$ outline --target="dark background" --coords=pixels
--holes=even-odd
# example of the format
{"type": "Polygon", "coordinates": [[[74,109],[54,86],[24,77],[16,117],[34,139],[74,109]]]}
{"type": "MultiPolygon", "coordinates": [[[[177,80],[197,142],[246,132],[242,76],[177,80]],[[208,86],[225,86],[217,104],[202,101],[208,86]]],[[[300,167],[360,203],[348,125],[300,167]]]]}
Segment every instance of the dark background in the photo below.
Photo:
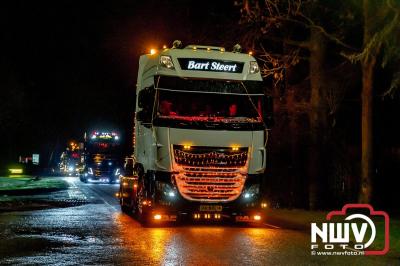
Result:
{"type": "Polygon", "coordinates": [[[139,55],[148,52],[150,48],[160,48],[165,44],[170,46],[175,39],[181,39],[184,43],[225,44],[228,39],[230,47],[239,41],[238,37],[231,39],[221,35],[223,28],[228,28],[231,23],[237,25],[237,10],[231,1],[181,1],[113,1],[2,1],[0,12],[2,41],[1,72],[1,103],[0,130],[2,138],[0,160],[3,164],[16,161],[19,155],[27,156],[33,153],[41,153],[41,165],[52,165],[60,152],[65,148],[69,140],[81,140],[85,131],[94,128],[118,129],[122,133],[127,155],[131,152],[131,134],[137,70],[139,55]],[[49,157],[52,152],[56,155],[50,162],[49,157]]]}

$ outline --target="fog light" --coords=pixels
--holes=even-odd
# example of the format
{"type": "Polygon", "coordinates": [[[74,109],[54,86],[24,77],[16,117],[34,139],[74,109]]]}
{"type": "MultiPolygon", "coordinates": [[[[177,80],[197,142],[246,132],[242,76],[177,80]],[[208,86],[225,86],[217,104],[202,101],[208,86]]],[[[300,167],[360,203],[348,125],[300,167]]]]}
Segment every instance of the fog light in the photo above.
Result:
{"type": "Polygon", "coordinates": [[[161,220],[161,216],[162,217],[160,214],[156,214],[155,216],[154,214],[154,219],[157,220],[161,220]]]}
{"type": "Polygon", "coordinates": [[[141,203],[145,206],[151,206],[151,201],[150,200],[148,201],[145,200],[141,203]]]}
{"type": "Polygon", "coordinates": [[[254,215],[253,219],[254,217],[254,220],[259,221],[261,220],[261,216],[259,215],[254,215]]]}

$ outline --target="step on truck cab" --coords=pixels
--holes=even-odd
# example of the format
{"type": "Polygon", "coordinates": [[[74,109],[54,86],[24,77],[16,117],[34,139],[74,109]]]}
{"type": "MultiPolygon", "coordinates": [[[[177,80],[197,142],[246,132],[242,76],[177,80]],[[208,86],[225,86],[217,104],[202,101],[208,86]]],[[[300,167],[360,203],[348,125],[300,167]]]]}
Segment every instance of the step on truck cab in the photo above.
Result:
{"type": "Polygon", "coordinates": [[[123,211],[136,213],[143,221],[152,222],[175,221],[185,217],[195,220],[203,220],[207,221],[229,219],[239,222],[259,222],[264,219],[266,203],[262,198],[262,184],[267,161],[266,146],[268,135],[267,127],[272,121],[272,99],[265,95],[265,89],[257,62],[251,54],[241,53],[238,44],[235,51],[227,52],[223,47],[192,45],[182,48],[180,41],[175,41],[172,48],[167,48],[140,56],[137,82],[134,136],[133,172],[121,177],[119,196],[123,211]]]}

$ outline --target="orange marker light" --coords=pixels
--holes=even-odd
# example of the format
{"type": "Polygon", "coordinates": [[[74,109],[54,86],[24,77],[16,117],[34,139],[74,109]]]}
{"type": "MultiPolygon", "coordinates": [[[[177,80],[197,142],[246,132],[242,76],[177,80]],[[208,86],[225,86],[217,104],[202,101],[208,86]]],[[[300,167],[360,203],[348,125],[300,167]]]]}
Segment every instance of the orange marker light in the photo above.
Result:
{"type": "Polygon", "coordinates": [[[155,216],[154,214],[154,219],[157,220],[161,220],[161,215],[160,214],[156,214],[155,216]]]}
{"type": "Polygon", "coordinates": [[[156,49],[151,49],[150,52],[151,55],[157,54],[155,53],[157,52],[156,49]]]}
{"type": "Polygon", "coordinates": [[[254,218],[254,220],[259,221],[261,220],[261,216],[260,215],[256,215],[252,218],[254,218]]]}

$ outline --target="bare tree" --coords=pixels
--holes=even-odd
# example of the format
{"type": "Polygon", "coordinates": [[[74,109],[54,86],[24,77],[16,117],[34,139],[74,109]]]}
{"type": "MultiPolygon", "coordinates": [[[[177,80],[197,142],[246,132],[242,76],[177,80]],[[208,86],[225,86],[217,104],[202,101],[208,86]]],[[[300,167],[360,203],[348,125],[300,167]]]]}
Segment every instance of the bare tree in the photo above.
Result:
{"type": "Polygon", "coordinates": [[[384,67],[391,62],[397,62],[397,70],[395,73],[390,86],[383,96],[393,95],[400,84],[400,69],[398,65],[400,61],[400,5],[393,0],[363,0],[364,34],[362,52],[347,57],[353,62],[360,62],[362,71],[362,115],[361,119],[362,127],[362,143],[361,174],[361,186],[359,198],[360,202],[366,203],[370,202],[372,193],[373,159],[373,108],[374,86],[374,71],[378,63],[379,57],[383,53],[382,67],[384,67]]]}
{"type": "MultiPolygon", "coordinates": [[[[327,85],[329,78],[326,72],[327,47],[330,42],[347,51],[357,50],[342,41],[342,31],[337,26],[334,33],[330,33],[320,23],[331,10],[325,9],[322,2],[316,1],[288,0],[266,0],[262,2],[245,0],[243,3],[241,24],[247,25],[247,33],[244,39],[248,46],[261,48],[259,59],[263,62],[262,73],[264,77],[273,75],[275,82],[281,81],[283,77],[283,71],[298,64],[302,60],[307,60],[309,68],[309,78],[311,94],[307,107],[310,129],[310,144],[308,172],[309,180],[309,206],[312,210],[317,207],[319,189],[318,180],[322,178],[320,148],[324,140],[324,131],[328,125],[327,120],[328,112],[332,112],[332,94],[328,95],[327,85]],[[269,52],[261,45],[266,41],[282,47],[281,53],[271,52],[275,45],[269,45],[269,52]]],[[[303,109],[305,105],[300,105],[303,109]]]]}

